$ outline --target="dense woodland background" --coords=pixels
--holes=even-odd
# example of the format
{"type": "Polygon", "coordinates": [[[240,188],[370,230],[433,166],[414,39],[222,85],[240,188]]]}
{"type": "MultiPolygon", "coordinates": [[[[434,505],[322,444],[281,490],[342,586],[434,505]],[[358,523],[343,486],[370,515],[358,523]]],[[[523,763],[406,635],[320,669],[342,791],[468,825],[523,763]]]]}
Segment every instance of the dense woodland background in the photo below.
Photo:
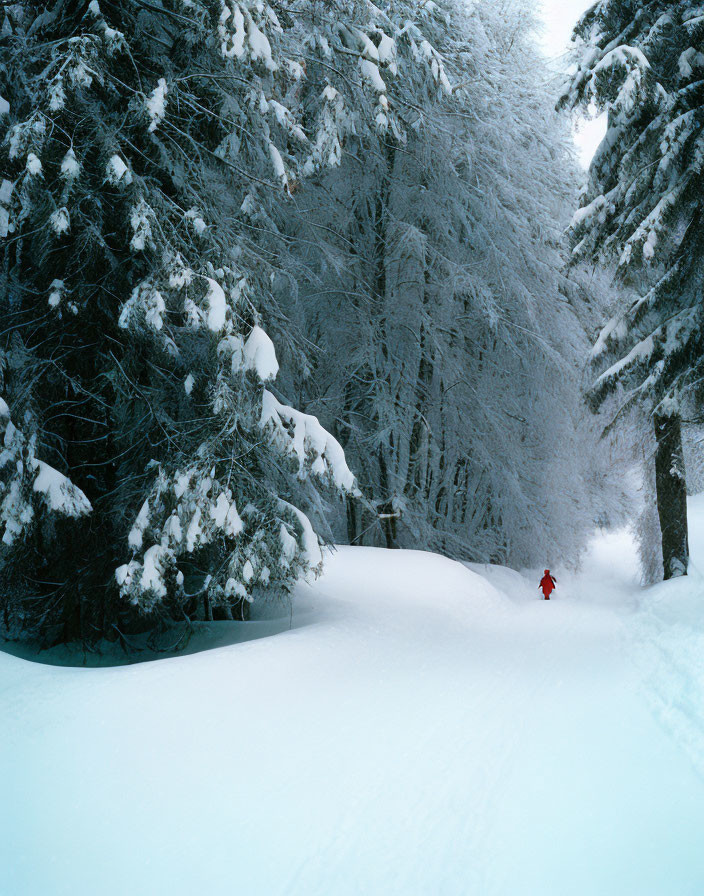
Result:
{"type": "Polygon", "coordinates": [[[1,243],[0,458],[0,603],[5,634],[48,642],[98,639],[184,620],[245,617],[250,600],[283,593],[323,562],[318,540],[435,550],[450,557],[522,566],[577,562],[587,536],[597,526],[615,526],[639,515],[647,579],[687,572],[685,453],[694,484],[700,481],[701,320],[704,21],[693,3],[599,1],[582,19],[569,77],[548,68],[535,43],[532,4],[337,0],[148,0],[33,3],[5,3],[0,14],[1,243]],[[569,109],[608,110],[609,130],[586,176],[574,161],[569,109]]]}

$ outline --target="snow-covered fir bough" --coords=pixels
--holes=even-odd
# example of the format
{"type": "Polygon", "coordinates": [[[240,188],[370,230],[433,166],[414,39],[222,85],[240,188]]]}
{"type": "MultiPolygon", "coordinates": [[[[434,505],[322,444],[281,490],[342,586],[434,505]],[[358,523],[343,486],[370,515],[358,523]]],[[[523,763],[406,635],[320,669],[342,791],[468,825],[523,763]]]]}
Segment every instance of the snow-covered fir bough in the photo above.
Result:
{"type": "Polygon", "coordinates": [[[589,392],[594,407],[619,390],[620,413],[638,404],[652,417],[656,442],[655,476],[665,578],[684,574],[688,564],[686,489],[680,419],[701,406],[704,365],[703,293],[704,273],[704,8],[692,0],[636,2],[600,0],[583,17],[575,30],[577,69],[561,104],[608,110],[608,131],[590,166],[589,180],[572,225],[573,256],[615,263],[625,297],[621,308],[601,332],[591,358],[603,370],[589,392]]]}
{"type": "Polygon", "coordinates": [[[53,640],[112,636],[120,627],[238,612],[263,589],[282,589],[321,563],[321,548],[305,511],[320,504],[322,485],[352,496],[357,488],[338,442],[312,417],[293,409],[273,385],[279,367],[271,336],[284,339],[285,323],[272,292],[279,258],[258,251],[242,210],[255,202],[253,191],[285,201],[292,181],[317,164],[319,150],[297,123],[296,99],[304,73],[299,37],[291,20],[263,1],[175,0],[168,2],[55,0],[4,5],[1,41],[2,189],[0,200],[2,343],[0,357],[0,419],[5,444],[0,459],[0,590],[5,628],[53,640]]]}

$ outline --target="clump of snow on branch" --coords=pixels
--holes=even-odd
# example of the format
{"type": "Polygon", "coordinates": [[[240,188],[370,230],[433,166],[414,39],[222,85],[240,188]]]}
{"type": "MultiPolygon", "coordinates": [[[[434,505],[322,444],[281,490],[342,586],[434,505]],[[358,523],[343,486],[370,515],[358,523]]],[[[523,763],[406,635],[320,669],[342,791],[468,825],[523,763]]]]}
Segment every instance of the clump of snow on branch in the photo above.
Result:
{"type": "Polygon", "coordinates": [[[157,85],[146,100],[146,110],[150,119],[150,123],[148,128],[149,132],[154,132],[165,116],[166,112],[166,99],[168,91],[165,78],[160,78],[157,85]]]}
{"type": "Polygon", "coordinates": [[[226,321],[227,307],[227,302],[225,294],[222,288],[218,282],[211,278],[207,278],[208,286],[208,290],[206,299],[208,308],[207,319],[207,325],[210,330],[217,333],[223,330],[226,321]]]}
{"type": "Polygon", "coordinates": [[[190,221],[193,228],[197,235],[202,235],[205,231],[207,227],[206,223],[201,214],[196,209],[192,208],[187,211],[185,216],[188,221],[190,221]]]}
{"type": "Polygon", "coordinates": [[[66,153],[62,160],[60,169],[61,175],[64,179],[70,182],[76,179],[80,172],[80,165],[75,155],[74,151],[70,148],[66,153]]]}
{"type": "Polygon", "coordinates": [[[0,183],[0,237],[6,237],[13,227],[10,218],[10,211],[9,207],[11,203],[14,183],[6,179],[2,179],[0,183]]]}
{"type": "Polygon", "coordinates": [[[346,136],[354,132],[354,118],[346,108],[344,98],[332,85],[328,84],[321,93],[321,104],[311,156],[304,165],[304,174],[309,175],[319,168],[334,168],[340,166],[342,159],[342,146],[346,136]]]}
{"type": "Polygon", "coordinates": [[[364,58],[360,60],[360,69],[363,76],[369,83],[373,89],[383,94],[387,89],[379,70],[378,66],[373,62],[364,58]]]}
{"type": "Polygon", "coordinates": [[[109,183],[116,186],[121,183],[128,184],[132,183],[132,175],[125,161],[119,155],[113,154],[106,165],[106,177],[109,183]]]}
{"type": "Polygon", "coordinates": [[[301,412],[287,405],[282,404],[271,392],[265,389],[262,401],[262,414],[260,424],[263,429],[270,430],[276,443],[284,453],[294,456],[298,463],[298,476],[305,479],[308,467],[318,477],[328,477],[341,490],[349,494],[358,494],[355,478],[346,463],[343,449],[334,437],[323,428],[316,417],[301,412]]]}
{"type": "Polygon", "coordinates": [[[2,449],[0,453],[0,528],[3,544],[9,546],[26,534],[36,517],[36,501],[40,501],[47,510],[65,517],[80,518],[91,513],[92,507],[86,495],[62,473],[36,457],[35,437],[27,438],[12,422],[9,408],[4,399],[0,398],[0,433],[2,437],[2,449]]]}
{"type": "Polygon", "coordinates": [[[33,491],[41,496],[50,510],[75,518],[89,514],[92,510],[92,506],[84,493],[77,487],[64,475],[41,460],[33,459],[33,468],[37,473],[33,486],[33,491]]]}
{"type": "Polygon", "coordinates": [[[130,248],[135,252],[143,252],[148,245],[152,243],[152,229],[151,222],[154,218],[154,214],[153,210],[145,201],[141,196],[138,201],[132,208],[130,212],[130,223],[133,233],[130,243],[130,248]]]}
{"type": "Polygon", "coordinates": [[[262,328],[255,325],[252,329],[243,347],[243,360],[245,369],[254,371],[262,382],[275,379],[278,373],[279,367],[273,342],[262,328]]]}
{"type": "Polygon", "coordinates": [[[53,212],[50,218],[50,223],[53,230],[56,235],[59,236],[67,232],[70,226],[70,220],[68,211],[66,207],[62,207],[53,212]]]}
{"type": "Polygon", "coordinates": [[[247,56],[254,62],[260,62],[268,72],[276,72],[279,66],[273,58],[271,45],[265,29],[271,27],[277,30],[282,30],[273,10],[266,4],[242,4],[229,0],[223,0],[218,26],[221,51],[224,56],[242,59],[247,56]]]}
{"type": "Polygon", "coordinates": [[[27,155],[26,166],[26,171],[31,176],[37,176],[41,174],[43,169],[41,161],[35,153],[31,152],[27,155]]]}
{"type": "Polygon", "coordinates": [[[268,147],[274,174],[283,187],[288,187],[288,178],[282,157],[278,149],[271,140],[269,142],[268,147]]]}

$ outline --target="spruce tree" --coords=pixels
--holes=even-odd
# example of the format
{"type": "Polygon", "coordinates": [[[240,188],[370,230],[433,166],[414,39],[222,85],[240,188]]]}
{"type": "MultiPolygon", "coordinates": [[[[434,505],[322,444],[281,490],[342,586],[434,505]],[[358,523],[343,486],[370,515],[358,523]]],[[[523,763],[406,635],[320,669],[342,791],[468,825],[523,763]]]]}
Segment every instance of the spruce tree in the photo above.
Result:
{"type": "Polygon", "coordinates": [[[0,73],[2,149],[0,306],[3,324],[0,359],[0,426],[5,437],[0,462],[0,591],[5,627],[53,641],[111,636],[126,626],[155,626],[173,619],[231,616],[264,590],[289,588],[299,575],[320,567],[321,551],[305,510],[321,505],[320,484],[352,495],[357,489],[339,444],[315,419],[292,408],[274,386],[279,363],[268,330],[283,340],[287,328],[273,295],[280,259],[259,250],[251,217],[253,203],[284,202],[317,153],[297,120],[296,99],[305,70],[295,24],[272,4],[226,0],[54,0],[49,4],[27,1],[5,6],[0,44],[4,64],[0,73]]]}
{"type": "Polygon", "coordinates": [[[665,579],[686,573],[688,562],[685,476],[682,452],[681,415],[687,404],[700,402],[704,354],[702,291],[704,283],[704,172],[704,19],[700,5],[691,0],[636,2],[600,0],[583,17],[575,30],[577,67],[561,103],[565,106],[607,110],[608,131],[591,164],[588,181],[571,229],[574,258],[614,262],[626,299],[618,314],[603,328],[591,356],[602,370],[588,394],[594,408],[620,388],[621,411],[640,403],[652,417],[657,445],[655,462],[657,501],[661,527],[665,579]]]}

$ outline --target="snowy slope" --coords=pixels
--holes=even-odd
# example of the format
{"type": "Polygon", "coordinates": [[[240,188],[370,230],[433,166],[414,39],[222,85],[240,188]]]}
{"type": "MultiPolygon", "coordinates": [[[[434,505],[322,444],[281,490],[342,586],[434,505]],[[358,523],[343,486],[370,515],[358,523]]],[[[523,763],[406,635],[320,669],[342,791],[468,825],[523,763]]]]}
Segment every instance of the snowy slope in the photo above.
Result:
{"type": "MultiPolygon", "coordinates": [[[[204,894],[339,896],[350,894],[468,894],[637,896],[704,893],[704,784],[695,754],[704,722],[704,617],[694,597],[700,578],[653,588],[639,603],[632,543],[625,535],[599,538],[577,577],[556,569],[559,589],[550,604],[537,600],[537,583],[496,567],[469,569],[432,554],[344,548],[329,559],[326,574],[313,586],[301,586],[293,614],[234,629],[239,640],[204,652],[119,668],[83,669],[38,665],[0,652],[0,781],[0,892],[5,896],[204,894]]],[[[704,561],[704,498],[692,503],[694,540],[704,561]]]]}
{"type": "Polygon", "coordinates": [[[645,695],[663,728],[673,734],[686,751],[700,775],[704,778],[704,494],[689,500],[690,546],[694,562],[687,577],[652,587],[644,596],[636,623],[630,631],[634,652],[642,675],[645,695]]]}

